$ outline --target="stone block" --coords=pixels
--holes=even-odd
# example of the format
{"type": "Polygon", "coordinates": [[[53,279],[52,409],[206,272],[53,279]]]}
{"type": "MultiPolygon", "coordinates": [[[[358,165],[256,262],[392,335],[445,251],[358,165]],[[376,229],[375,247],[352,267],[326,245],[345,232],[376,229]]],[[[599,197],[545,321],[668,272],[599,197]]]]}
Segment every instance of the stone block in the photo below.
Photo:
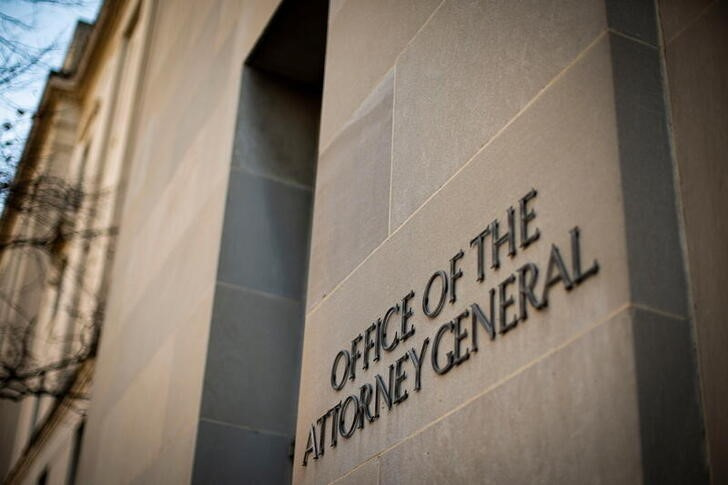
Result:
{"type": "Polygon", "coordinates": [[[380,464],[378,458],[375,458],[363,464],[348,474],[335,481],[332,485],[375,485],[379,483],[380,464]]]}
{"type": "Polygon", "coordinates": [[[319,147],[322,152],[347,122],[357,108],[393,66],[397,57],[442,0],[400,0],[393,2],[378,0],[348,0],[344,2],[333,2],[329,24],[323,106],[319,147]]]}
{"type": "Polygon", "coordinates": [[[192,484],[240,484],[242,476],[245,483],[286,484],[290,482],[290,466],[281,466],[281,463],[286,463],[290,444],[290,438],[277,435],[257,432],[207,421],[201,419],[198,430],[196,453],[192,484]]]}
{"type": "Polygon", "coordinates": [[[318,115],[321,99],[319,93],[313,93],[284,79],[245,66],[243,71],[237,122],[234,141],[232,167],[243,168],[257,174],[309,186],[313,183],[314,166],[317,153],[316,140],[319,119],[318,115]]]}
{"type": "Polygon", "coordinates": [[[316,193],[314,208],[307,306],[312,307],[358,265],[388,234],[390,175],[391,158],[393,73],[391,71],[367,99],[333,143],[321,154],[317,168],[316,193]]]}
{"type": "Polygon", "coordinates": [[[686,315],[687,308],[685,279],[679,234],[673,177],[673,165],[670,151],[659,55],[657,50],[638,42],[610,33],[618,130],[621,174],[624,199],[631,291],[635,302],[678,315],[686,315]]]}
{"type": "Polygon", "coordinates": [[[660,314],[639,307],[632,310],[633,330],[633,345],[640,420],[639,425],[644,483],[708,483],[708,475],[702,416],[699,394],[695,349],[690,321],[660,314]]]}
{"type": "Polygon", "coordinates": [[[302,338],[303,309],[301,303],[282,298],[217,284],[208,346],[201,414],[203,418],[230,423],[253,429],[293,435],[299,375],[300,345],[302,338]]]}
{"type": "Polygon", "coordinates": [[[615,31],[640,40],[656,47],[658,44],[657,21],[655,2],[651,0],[606,0],[606,4],[607,16],[609,28],[615,31]]]}
{"type": "Polygon", "coordinates": [[[438,189],[566,67],[607,27],[603,2],[595,0],[552,0],[547,2],[533,0],[522,2],[506,1],[472,2],[446,1],[402,54],[396,65],[391,225],[394,230],[401,224],[438,189]]]}
{"type": "Polygon", "coordinates": [[[535,476],[539,483],[708,483],[699,421],[698,394],[689,322],[634,308],[625,310],[569,345],[525,369],[501,385],[398,444],[381,457],[381,483],[533,483],[535,476]]]}
{"type": "Polygon", "coordinates": [[[640,456],[639,418],[634,361],[632,353],[632,330],[629,310],[625,311],[562,349],[524,369],[499,386],[402,442],[381,457],[381,484],[400,484],[478,483],[491,484],[559,483],[564,484],[605,483],[642,484],[640,456]]]}
{"type": "Polygon", "coordinates": [[[290,298],[302,298],[305,276],[310,214],[310,191],[242,171],[231,170],[226,206],[231,210],[226,209],[218,270],[218,279],[224,282],[290,298]]]}

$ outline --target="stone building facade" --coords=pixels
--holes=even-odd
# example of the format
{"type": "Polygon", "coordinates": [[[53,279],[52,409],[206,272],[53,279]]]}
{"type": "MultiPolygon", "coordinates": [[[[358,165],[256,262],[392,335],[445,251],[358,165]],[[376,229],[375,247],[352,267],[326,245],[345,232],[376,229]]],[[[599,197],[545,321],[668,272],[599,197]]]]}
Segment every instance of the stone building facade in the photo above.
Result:
{"type": "MultiPolygon", "coordinates": [[[[728,379],[722,291],[728,270],[725,185],[728,181],[728,12],[724,1],[636,0],[462,1],[458,0],[332,1],[221,0],[215,2],[107,1],[86,47],[77,104],[79,116],[97,111],[100,165],[108,164],[116,197],[109,216],[119,230],[108,267],[108,287],[99,283],[104,318],[74,479],[79,483],[721,483],[728,481],[728,379]]],[[[5,462],[15,483],[33,483],[48,469],[48,483],[58,483],[47,442],[25,436],[5,462]]],[[[70,143],[78,153],[86,133],[80,120],[70,143]]]]}

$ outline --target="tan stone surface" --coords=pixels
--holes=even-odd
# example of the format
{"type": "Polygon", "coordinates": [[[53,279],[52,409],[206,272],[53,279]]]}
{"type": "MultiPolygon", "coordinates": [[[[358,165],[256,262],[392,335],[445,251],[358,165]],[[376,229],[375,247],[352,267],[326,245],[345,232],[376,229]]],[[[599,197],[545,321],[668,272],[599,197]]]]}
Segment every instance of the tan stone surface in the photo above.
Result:
{"type": "Polygon", "coordinates": [[[146,81],[141,90],[139,124],[132,133],[132,164],[117,253],[95,381],[92,409],[89,414],[78,483],[182,483],[190,482],[206,350],[228,172],[230,165],[242,63],[279,2],[273,0],[253,2],[228,1],[202,5],[198,2],[157,3],[146,81]]]}
{"type": "MultiPolygon", "coordinates": [[[[116,365],[113,373],[107,368],[101,368],[97,373],[98,379],[114,383],[109,390],[107,385],[99,386],[104,395],[95,390],[94,403],[97,409],[108,410],[99,420],[97,411],[89,421],[89,428],[92,432],[85,443],[92,443],[93,447],[84,448],[83,463],[91,467],[82,469],[82,477],[93,477],[108,483],[126,483],[141,476],[160,475],[162,470],[168,470],[162,483],[177,483],[172,477],[185,477],[185,482],[190,479],[199,406],[199,398],[203,368],[189,355],[191,347],[207,340],[207,328],[203,322],[209,322],[209,309],[212,299],[212,293],[208,291],[186,322],[177,321],[176,327],[163,341],[152,336],[147,346],[137,341],[137,363],[132,366],[116,365]],[[109,475],[109,470],[116,470],[116,475],[109,475]],[[169,462],[169,458],[177,456],[176,461],[169,462]]],[[[119,353],[108,351],[107,359],[122,362],[126,361],[119,353]]],[[[117,348],[128,350],[128,342],[120,341],[117,348]]]]}
{"type": "Polygon", "coordinates": [[[380,459],[375,458],[363,464],[348,474],[335,481],[332,485],[371,485],[379,483],[380,475],[380,459]]]}
{"type": "Polygon", "coordinates": [[[165,409],[161,406],[146,406],[145,403],[152,402],[162,403],[168,401],[170,388],[169,383],[172,360],[172,342],[168,341],[165,345],[158,348],[151,360],[126,389],[123,395],[112,405],[101,429],[101,438],[97,444],[98,448],[94,450],[101,459],[96,464],[95,476],[100,477],[105,476],[106,481],[114,483],[123,483],[123,478],[105,474],[110,470],[127,470],[134,474],[150,465],[163,446],[163,426],[165,409]],[[130,423],[134,423],[134,432],[130,432],[130,423]]]}
{"type": "Polygon", "coordinates": [[[329,22],[331,22],[333,18],[337,15],[342,6],[346,3],[347,0],[330,0],[329,5],[329,22]]]}
{"type": "Polygon", "coordinates": [[[396,70],[392,184],[391,230],[395,229],[458,169],[511,118],[606,27],[606,15],[601,0],[534,0],[525,2],[502,1],[476,2],[446,1],[398,60],[396,70]]]}
{"type": "MultiPolygon", "coordinates": [[[[728,203],[728,95],[728,7],[715,4],[697,20],[692,19],[693,7],[682,1],[683,9],[677,15],[682,23],[694,21],[666,47],[666,60],[680,194],[682,199],[693,316],[695,322],[704,414],[713,483],[728,482],[728,355],[725,350],[728,345],[728,331],[723,319],[727,308],[724,289],[728,280],[728,254],[725,249],[728,236],[725,209],[728,203]]],[[[667,30],[674,21],[666,4],[663,8],[663,27],[667,30]]]]}
{"type": "Polygon", "coordinates": [[[511,379],[406,440],[381,456],[381,484],[442,484],[446,483],[515,484],[549,483],[570,484],[601,483],[642,484],[640,453],[639,414],[632,343],[633,335],[631,311],[625,310],[577,340],[521,371],[511,379]]]}
{"type": "Polygon", "coordinates": [[[394,64],[396,58],[442,0],[399,0],[395,2],[379,0],[347,0],[342,2],[332,2],[328,32],[324,94],[319,145],[321,151],[327,147],[352,114],[394,64]]]}
{"type": "Polygon", "coordinates": [[[412,288],[414,292],[416,335],[367,371],[358,370],[357,385],[370,382],[409,347],[418,347],[425,337],[432,337],[438,326],[475,301],[485,306],[487,291],[525,262],[536,262],[544,272],[551,243],[568,248],[568,231],[577,224],[581,229],[584,258],[600,260],[600,273],[568,294],[559,286],[553,290],[548,309],[533,314],[513,331],[488,344],[481,331],[481,351],[445,377],[436,376],[428,362],[424,367],[422,395],[415,395],[346,442],[342,442],[311,467],[300,467],[305,439],[298,439],[293,480],[299,483],[316,483],[334,479],[402,439],[604,319],[629,300],[629,294],[610,57],[608,38],[603,35],[580,59],[401,228],[391,235],[340,287],[307,315],[297,436],[305,436],[306,427],[356,387],[350,383],[339,393],[331,389],[329,382],[331,364],[338,350],[349,346],[352,339],[412,288]],[[494,218],[504,219],[506,209],[534,186],[539,192],[534,204],[541,239],[510,259],[504,256],[501,268],[481,283],[475,282],[475,254],[467,244],[494,218]],[[431,272],[448,269],[448,259],[462,247],[466,252],[461,265],[465,276],[459,281],[457,304],[447,305],[436,321],[428,321],[419,307],[424,286],[431,272]]]}
{"type": "Polygon", "coordinates": [[[308,282],[307,307],[311,308],[327,294],[388,236],[392,125],[393,71],[390,71],[365,101],[332,144],[320,155],[317,167],[308,282]]]}

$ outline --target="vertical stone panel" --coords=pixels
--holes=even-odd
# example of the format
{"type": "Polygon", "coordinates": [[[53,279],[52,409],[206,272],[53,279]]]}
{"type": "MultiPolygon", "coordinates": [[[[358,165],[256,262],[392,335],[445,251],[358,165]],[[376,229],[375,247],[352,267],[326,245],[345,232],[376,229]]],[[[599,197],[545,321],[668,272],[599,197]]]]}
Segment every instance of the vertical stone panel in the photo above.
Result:
{"type": "Polygon", "coordinates": [[[297,88],[291,81],[281,77],[267,75],[253,68],[245,67],[241,82],[240,103],[243,107],[238,112],[235,141],[233,148],[233,168],[245,168],[252,173],[307,186],[313,186],[313,173],[310,162],[316,157],[317,151],[315,134],[318,130],[320,94],[297,88]]]}
{"type": "Polygon", "coordinates": [[[632,311],[634,325],[633,340],[640,422],[640,439],[642,451],[642,466],[644,483],[678,484],[689,483],[693,484],[708,483],[704,437],[698,387],[697,369],[690,321],[637,308],[632,311]]]}
{"type": "MultiPolygon", "coordinates": [[[[291,480],[289,450],[294,438],[295,412],[297,399],[312,193],[309,184],[313,181],[318,112],[320,95],[307,84],[245,65],[241,83],[238,117],[221,240],[214,308],[211,321],[193,473],[195,483],[284,483],[291,480]]],[[[285,38],[262,41],[270,56],[285,51],[285,38]]]]}
{"type": "Polygon", "coordinates": [[[397,57],[442,0],[342,0],[337,2],[332,2],[330,16],[326,60],[325,87],[325,97],[322,108],[321,131],[319,147],[323,151],[347,122],[357,108],[393,66],[397,57]]]}
{"type": "Polygon", "coordinates": [[[673,160],[671,156],[666,101],[659,46],[655,29],[658,19],[652,2],[626,2],[611,0],[607,2],[608,18],[614,33],[610,33],[620,156],[620,164],[625,213],[631,300],[637,304],[669,314],[671,318],[660,316],[651,311],[636,310],[634,318],[640,324],[635,328],[634,343],[640,411],[640,432],[643,476],[647,483],[703,483],[707,481],[702,417],[697,390],[697,367],[694,356],[691,322],[685,318],[688,312],[684,262],[678,222],[673,160]]]}
{"type": "Polygon", "coordinates": [[[330,146],[320,155],[317,167],[316,188],[312,233],[307,304],[308,309],[313,307],[358,265],[388,235],[392,126],[393,80],[394,74],[391,70],[364,102],[330,146]]]}
{"type": "Polygon", "coordinates": [[[673,176],[673,168],[670,152],[660,66],[659,53],[656,49],[616,34],[610,34],[619,143],[621,176],[623,190],[631,292],[633,301],[684,317],[687,310],[683,260],[679,237],[673,176]]]}
{"type": "Polygon", "coordinates": [[[283,484],[290,482],[290,467],[282,466],[281,462],[287,460],[290,439],[286,436],[263,433],[209,422],[202,420],[198,432],[195,468],[191,483],[198,485],[236,483],[283,484]]]}
{"type": "Polygon", "coordinates": [[[289,432],[295,424],[295,398],[298,388],[298,374],[290,371],[299,366],[302,331],[300,323],[303,317],[302,302],[291,300],[218,283],[208,346],[215,351],[208,354],[205,373],[211,377],[205,380],[202,398],[201,418],[241,425],[252,429],[267,430],[283,434],[289,432]]]}
{"type": "Polygon", "coordinates": [[[614,31],[618,32],[656,47],[658,44],[658,38],[657,19],[654,0],[605,0],[607,11],[607,16],[609,28],[614,31]]]}
{"type": "Polygon", "coordinates": [[[218,273],[220,281],[295,299],[301,298],[305,283],[306,261],[310,214],[310,190],[238,170],[231,170],[218,273]]]}

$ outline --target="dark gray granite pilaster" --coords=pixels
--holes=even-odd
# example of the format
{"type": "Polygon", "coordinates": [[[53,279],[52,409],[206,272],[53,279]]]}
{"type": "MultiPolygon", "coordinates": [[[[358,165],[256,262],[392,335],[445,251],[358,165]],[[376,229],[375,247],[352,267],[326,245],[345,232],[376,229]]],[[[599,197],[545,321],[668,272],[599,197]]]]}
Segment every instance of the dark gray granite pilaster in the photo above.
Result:
{"type": "Polygon", "coordinates": [[[681,245],[675,184],[661,62],[661,51],[655,4],[652,0],[606,0],[607,7],[619,141],[620,166],[625,215],[631,303],[635,304],[633,343],[637,376],[643,480],[647,483],[706,483],[708,479],[695,347],[691,322],[689,318],[685,263],[681,245]]]}
{"type": "Polygon", "coordinates": [[[289,460],[290,441],[289,437],[230,426],[202,419],[199,424],[195,462],[192,483],[201,485],[216,484],[264,484],[291,483],[291,468],[283,465],[289,460]]]}
{"type": "Polygon", "coordinates": [[[708,483],[707,465],[705,453],[704,436],[696,372],[697,368],[690,321],[662,315],[637,308],[632,311],[637,393],[639,406],[642,465],[644,483],[675,484],[692,483],[708,483]]]}
{"type": "Polygon", "coordinates": [[[193,474],[193,483],[289,483],[291,476],[291,450],[294,439],[303,323],[313,179],[320,96],[304,86],[246,66],[243,72],[237,125],[227,193],[212,317],[211,321],[193,474]]]}

